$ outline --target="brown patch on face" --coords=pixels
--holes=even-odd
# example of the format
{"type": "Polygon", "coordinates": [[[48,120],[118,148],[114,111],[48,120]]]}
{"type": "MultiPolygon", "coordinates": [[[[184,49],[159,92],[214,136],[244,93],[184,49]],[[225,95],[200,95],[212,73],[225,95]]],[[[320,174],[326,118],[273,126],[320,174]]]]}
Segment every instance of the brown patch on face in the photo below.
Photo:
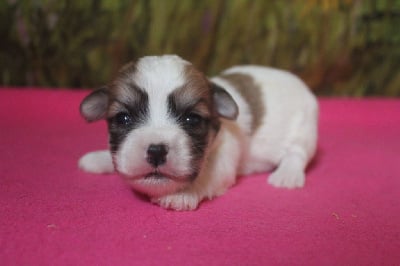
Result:
{"type": "Polygon", "coordinates": [[[211,116],[211,111],[212,104],[211,99],[211,91],[208,80],[205,77],[201,72],[197,70],[191,65],[187,65],[184,72],[186,83],[181,87],[176,89],[172,94],[175,100],[176,105],[182,108],[191,108],[203,115],[207,116],[211,116]]]}
{"type": "Polygon", "coordinates": [[[186,83],[172,92],[167,98],[170,117],[174,118],[179,126],[180,126],[190,139],[192,162],[191,164],[194,171],[192,178],[195,178],[200,170],[208,145],[213,139],[218,131],[220,124],[219,118],[214,108],[211,85],[204,75],[189,64],[184,71],[186,83]]]}
{"type": "Polygon", "coordinates": [[[251,130],[253,134],[258,128],[261,124],[266,111],[262,101],[262,95],[261,88],[256,84],[251,76],[245,74],[237,73],[230,74],[224,74],[219,77],[229,82],[244,99],[248,104],[252,117],[251,130]]]}
{"type": "Polygon", "coordinates": [[[215,135],[219,129],[220,125],[219,115],[217,113],[213,100],[213,91],[209,80],[205,77],[203,73],[199,71],[191,65],[187,65],[185,68],[185,78],[188,82],[182,87],[181,95],[177,95],[177,99],[180,98],[182,104],[187,100],[194,99],[198,99],[195,106],[200,115],[204,115],[209,118],[211,127],[215,131],[213,135],[215,135]]]}
{"type": "Polygon", "coordinates": [[[136,103],[138,99],[138,94],[142,91],[135,83],[133,78],[136,71],[136,64],[132,61],[121,68],[118,73],[116,77],[110,85],[109,87],[110,97],[110,104],[114,101],[118,101],[119,102],[128,104],[132,104],[132,105],[136,103]]]}
{"type": "Polygon", "coordinates": [[[174,91],[169,97],[169,102],[173,104],[177,110],[176,111],[181,113],[186,112],[194,112],[210,121],[212,128],[216,131],[218,131],[220,124],[219,117],[215,109],[213,101],[212,89],[210,83],[203,73],[199,71],[191,65],[186,65],[184,73],[185,79],[187,82],[182,86],[174,91]]]}
{"type": "Polygon", "coordinates": [[[135,84],[134,77],[136,70],[136,66],[134,62],[132,62],[122,67],[117,76],[112,83],[108,86],[109,90],[109,104],[108,108],[107,119],[110,137],[109,139],[110,143],[111,151],[115,152],[118,148],[120,144],[125,138],[130,131],[138,127],[146,121],[149,115],[148,96],[146,92],[135,84]]]}
{"type": "Polygon", "coordinates": [[[121,112],[132,112],[148,108],[147,105],[148,104],[147,93],[141,88],[137,86],[134,80],[134,76],[136,71],[136,65],[134,61],[133,61],[123,66],[119,71],[115,79],[110,83],[109,88],[109,94],[110,98],[107,117],[109,118],[121,112]]]}

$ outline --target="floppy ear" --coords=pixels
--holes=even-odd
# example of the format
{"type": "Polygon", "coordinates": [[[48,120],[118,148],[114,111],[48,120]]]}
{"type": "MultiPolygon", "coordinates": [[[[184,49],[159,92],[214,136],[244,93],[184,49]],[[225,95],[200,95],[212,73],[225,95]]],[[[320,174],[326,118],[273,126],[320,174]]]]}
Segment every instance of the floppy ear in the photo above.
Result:
{"type": "Polygon", "coordinates": [[[234,120],[237,118],[238,114],[238,107],[236,103],[230,94],[224,89],[216,84],[212,82],[211,81],[211,85],[213,93],[213,97],[214,107],[218,114],[222,117],[230,120],[234,120]]]}
{"type": "Polygon", "coordinates": [[[104,87],[94,91],[83,99],[80,106],[80,112],[83,117],[89,122],[91,122],[99,120],[105,118],[106,113],[108,105],[109,98],[107,90],[108,89],[104,87]]]}

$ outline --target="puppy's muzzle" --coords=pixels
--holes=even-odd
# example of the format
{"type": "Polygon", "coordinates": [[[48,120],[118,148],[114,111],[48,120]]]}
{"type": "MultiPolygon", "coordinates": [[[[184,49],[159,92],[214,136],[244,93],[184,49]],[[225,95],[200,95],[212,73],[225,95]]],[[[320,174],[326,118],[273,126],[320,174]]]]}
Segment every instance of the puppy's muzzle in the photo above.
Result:
{"type": "Polygon", "coordinates": [[[164,144],[150,144],[147,150],[147,156],[146,158],[147,162],[155,168],[166,163],[166,160],[168,152],[168,147],[164,144]]]}

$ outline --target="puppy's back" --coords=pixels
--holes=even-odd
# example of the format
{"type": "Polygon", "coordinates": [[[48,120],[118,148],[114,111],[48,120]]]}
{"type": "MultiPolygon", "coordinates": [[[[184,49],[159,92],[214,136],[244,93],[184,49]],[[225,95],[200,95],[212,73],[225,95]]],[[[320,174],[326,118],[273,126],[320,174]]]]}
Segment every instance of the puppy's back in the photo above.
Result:
{"type": "MultiPolygon", "coordinates": [[[[268,67],[252,65],[244,65],[229,68],[216,77],[212,78],[212,81],[225,88],[233,97],[238,104],[239,108],[238,125],[250,136],[249,155],[251,160],[260,160],[262,165],[269,163],[276,165],[283,157],[287,149],[295,146],[303,150],[307,158],[311,158],[315,154],[317,134],[318,106],[316,98],[303,81],[293,74],[289,72],[268,67]]],[[[264,170],[262,166],[259,170],[264,170]]]]}

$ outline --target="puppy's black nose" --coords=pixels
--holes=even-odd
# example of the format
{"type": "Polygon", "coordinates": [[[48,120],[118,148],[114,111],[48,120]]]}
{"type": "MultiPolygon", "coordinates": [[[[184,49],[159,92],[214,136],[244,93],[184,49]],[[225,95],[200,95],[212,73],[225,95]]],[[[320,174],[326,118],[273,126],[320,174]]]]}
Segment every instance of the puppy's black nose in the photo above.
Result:
{"type": "Polygon", "coordinates": [[[153,166],[156,167],[165,163],[166,161],[166,156],[168,152],[168,148],[166,145],[162,144],[152,144],[148,147],[147,152],[147,162],[153,166]]]}

